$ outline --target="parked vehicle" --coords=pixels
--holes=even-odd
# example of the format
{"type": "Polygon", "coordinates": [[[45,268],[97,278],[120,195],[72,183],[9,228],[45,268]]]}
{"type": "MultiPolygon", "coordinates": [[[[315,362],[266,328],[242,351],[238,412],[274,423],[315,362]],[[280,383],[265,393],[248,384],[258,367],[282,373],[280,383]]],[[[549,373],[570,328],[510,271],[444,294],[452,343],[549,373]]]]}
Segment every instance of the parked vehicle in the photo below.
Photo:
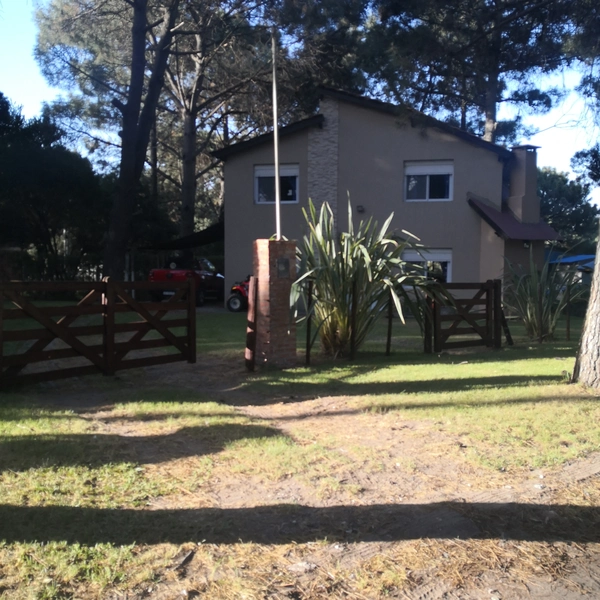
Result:
{"type": "Polygon", "coordinates": [[[250,275],[243,281],[234,283],[231,289],[230,295],[226,303],[229,310],[233,312],[240,312],[243,310],[247,310],[248,306],[248,296],[250,275]]]}
{"type": "MultiPolygon", "coordinates": [[[[149,280],[157,282],[168,281],[178,282],[185,281],[191,277],[195,279],[196,293],[196,306],[202,306],[207,299],[220,300],[224,299],[224,278],[222,274],[218,273],[215,267],[208,259],[202,258],[195,260],[191,266],[186,267],[178,257],[170,258],[165,269],[154,269],[150,271],[149,280]]],[[[165,291],[154,292],[153,300],[160,301],[166,296],[174,295],[174,291],[170,290],[163,290],[165,291]]]]}

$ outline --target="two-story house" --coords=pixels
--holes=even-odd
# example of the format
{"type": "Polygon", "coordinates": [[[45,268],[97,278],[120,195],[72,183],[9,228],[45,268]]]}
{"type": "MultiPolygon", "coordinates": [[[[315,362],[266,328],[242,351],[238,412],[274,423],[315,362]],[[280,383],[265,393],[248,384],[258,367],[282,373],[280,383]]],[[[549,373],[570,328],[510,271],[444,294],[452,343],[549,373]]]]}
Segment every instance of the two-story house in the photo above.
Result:
{"type": "MultiPolygon", "coordinates": [[[[506,259],[528,264],[530,245],[538,259],[542,259],[544,241],[556,239],[557,233],[541,220],[536,187],[537,171],[535,146],[522,146],[510,150],[484,141],[459,129],[409,109],[338,91],[324,90],[317,115],[280,129],[281,220],[283,236],[300,241],[307,230],[303,213],[310,197],[317,206],[327,201],[333,209],[339,231],[346,230],[348,197],[352,204],[356,222],[362,218],[374,217],[380,224],[393,212],[392,229],[409,231],[421,240],[423,251],[405,253],[406,261],[426,261],[449,282],[472,282],[501,277],[506,259]]],[[[270,238],[275,231],[273,134],[269,133],[215,152],[224,162],[225,192],[225,272],[227,284],[252,272],[252,243],[255,238],[270,238]]]]}

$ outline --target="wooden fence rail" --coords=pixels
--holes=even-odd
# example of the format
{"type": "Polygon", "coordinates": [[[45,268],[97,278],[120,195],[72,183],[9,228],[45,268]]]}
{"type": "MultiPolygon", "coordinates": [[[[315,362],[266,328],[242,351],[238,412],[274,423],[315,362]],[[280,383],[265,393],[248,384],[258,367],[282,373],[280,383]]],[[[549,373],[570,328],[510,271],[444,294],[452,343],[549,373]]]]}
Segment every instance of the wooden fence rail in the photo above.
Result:
{"type": "Polygon", "coordinates": [[[0,387],[20,382],[44,381],[98,372],[109,375],[124,369],[185,360],[191,363],[196,362],[196,314],[194,280],[184,282],[122,282],[106,280],[102,282],[67,282],[63,283],[13,282],[0,284],[0,387]],[[62,294],[66,292],[82,294],[82,299],[75,305],[50,305],[33,302],[32,297],[41,292],[62,294]],[[140,292],[158,291],[164,289],[174,290],[174,294],[165,302],[141,302],[134,297],[140,292]],[[172,348],[176,353],[155,352],[160,348],[172,348]],[[179,311],[171,318],[165,318],[174,311],[179,311]],[[45,364],[46,369],[39,369],[39,363],[45,364]],[[184,334],[172,329],[185,329],[184,334]]]}

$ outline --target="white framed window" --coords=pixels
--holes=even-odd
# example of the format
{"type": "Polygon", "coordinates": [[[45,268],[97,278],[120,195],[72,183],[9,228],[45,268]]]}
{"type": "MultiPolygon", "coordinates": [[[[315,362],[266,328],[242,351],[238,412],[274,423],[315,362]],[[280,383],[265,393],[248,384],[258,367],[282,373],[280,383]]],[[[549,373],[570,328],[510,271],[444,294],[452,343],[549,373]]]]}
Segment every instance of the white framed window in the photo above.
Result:
{"type": "Polygon", "coordinates": [[[407,250],[402,253],[402,260],[419,266],[419,273],[443,283],[452,283],[452,249],[424,249],[419,251],[413,250],[407,250]]]}
{"type": "MultiPolygon", "coordinates": [[[[273,165],[254,166],[254,201],[256,204],[275,203],[275,169],[273,165]]],[[[280,191],[282,203],[297,203],[299,196],[299,165],[295,164],[280,165],[280,191]]]]}
{"type": "Polygon", "coordinates": [[[405,184],[405,201],[410,202],[437,201],[451,201],[453,198],[453,190],[454,168],[453,163],[448,161],[433,161],[429,162],[421,161],[416,161],[412,162],[405,162],[404,166],[405,184]]]}

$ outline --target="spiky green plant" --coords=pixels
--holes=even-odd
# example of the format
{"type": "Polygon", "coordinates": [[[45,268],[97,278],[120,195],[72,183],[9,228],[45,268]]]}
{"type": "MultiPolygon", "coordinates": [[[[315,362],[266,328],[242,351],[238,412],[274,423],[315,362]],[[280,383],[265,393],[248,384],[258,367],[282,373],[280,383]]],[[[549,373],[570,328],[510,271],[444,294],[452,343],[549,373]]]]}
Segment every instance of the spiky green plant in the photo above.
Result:
{"type": "Polygon", "coordinates": [[[311,200],[308,211],[304,211],[309,231],[300,250],[301,258],[301,276],[295,284],[296,289],[305,291],[307,282],[313,280],[315,301],[311,312],[315,319],[323,350],[333,356],[348,355],[353,337],[355,350],[359,348],[387,306],[391,298],[400,317],[404,323],[403,305],[410,310],[421,326],[426,309],[423,301],[425,291],[436,297],[443,295],[440,286],[418,273],[412,264],[409,273],[401,255],[407,247],[413,248],[412,235],[403,231],[407,237],[403,239],[389,236],[388,232],[393,212],[380,229],[374,220],[361,221],[355,230],[353,223],[351,205],[348,204],[348,232],[336,233],[334,215],[328,204],[324,203],[318,212],[311,200]],[[352,333],[353,302],[356,302],[354,337],[352,333]]]}
{"type": "Polygon", "coordinates": [[[554,333],[560,316],[566,308],[568,302],[575,302],[587,293],[588,287],[581,283],[576,281],[576,271],[571,268],[566,270],[550,264],[550,252],[540,271],[536,266],[531,249],[530,252],[528,270],[519,264],[514,264],[506,260],[504,296],[503,301],[505,308],[522,319],[528,336],[541,342],[553,339],[554,333]]]}

